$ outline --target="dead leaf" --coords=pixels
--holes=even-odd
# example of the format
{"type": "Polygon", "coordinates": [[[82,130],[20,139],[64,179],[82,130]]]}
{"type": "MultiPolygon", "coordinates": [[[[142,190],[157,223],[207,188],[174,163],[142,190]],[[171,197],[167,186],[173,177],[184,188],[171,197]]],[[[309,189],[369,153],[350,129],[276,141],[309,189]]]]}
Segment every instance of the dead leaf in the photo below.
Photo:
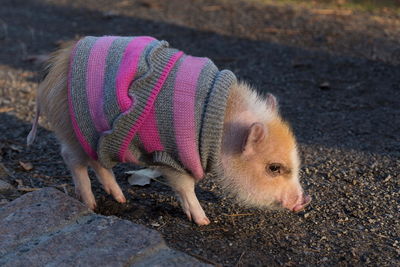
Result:
{"type": "Polygon", "coordinates": [[[385,182],[389,181],[392,177],[390,174],[382,181],[385,182]]]}
{"type": "Polygon", "coordinates": [[[161,174],[159,171],[150,169],[140,169],[142,170],[129,171],[125,173],[130,174],[132,175],[128,178],[128,183],[131,185],[137,185],[142,186],[150,184],[152,178],[155,178],[161,176],[161,174]]]}
{"type": "Polygon", "coordinates": [[[128,179],[128,183],[131,185],[145,186],[146,185],[150,184],[151,180],[151,178],[147,176],[131,175],[128,179]]]}
{"type": "Polygon", "coordinates": [[[22,148],[21,147],[14,144],[11,144],[10,147],[13,151],[22,152],[22,148]]]}
{"type": "Polygon", "coordinates": [[[205,6],[201,9],[204,11],[208,12],[217,11],[222,9],[222,6],[216,5],[211,5],[209,6],[205,6]]]}
{"type": "Polygon", "coordinates": [[[29,171],[33,169],[33,164],[29,162],[25,162],[27,163],[20,161],[19,162],[19,163],[21,166],[25,171],[29,171]]]}
{"type": "Polygon", "coordinates": [[[141,1],[140,0],[139,5],[145,8],[153,9],[157,9],[161,8],[161,5],[157,3],[155,3],[148,1],[141,1]]]}
{"type": "Polygon", "coordinates": [[[353,11],[349,9],[317,9],[312,11],[314,12],[312,13],[319,15],[337,15],[348,16],[353,14],[353,11]]]}
{"type": "Polygon", "coordinates": [[[3,107],[1,108],[0,109],[0,113],[6,113],[7,112],[12,111],[15,109],[11,107],[3,107]]]}

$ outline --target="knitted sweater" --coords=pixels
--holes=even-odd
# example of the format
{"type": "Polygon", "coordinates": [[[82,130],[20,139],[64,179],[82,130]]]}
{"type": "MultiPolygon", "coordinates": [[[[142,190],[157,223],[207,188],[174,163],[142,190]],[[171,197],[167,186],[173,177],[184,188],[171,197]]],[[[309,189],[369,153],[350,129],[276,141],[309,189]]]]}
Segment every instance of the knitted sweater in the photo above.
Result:
{"type": "Polygon", "coordinates": [[[167,42],[157,40],[151,37],[126,37],[107,36],[103,37],[85,37],[78,42],[72,52],[68,80],[68,99],[70,116],[74,131],[82,147],[90,157],[101,162],[105,167],[110,168],[118,162],[129,162],[151,166],[165,166],[190,173],[199,180],[207,173],[213,171],[217,164],[222,136],[224,115],[230,87],[236,80],[234,74],[227,70],[219,71],[210,59],[189,56],[180,51],[170,48],[167,42]]]}

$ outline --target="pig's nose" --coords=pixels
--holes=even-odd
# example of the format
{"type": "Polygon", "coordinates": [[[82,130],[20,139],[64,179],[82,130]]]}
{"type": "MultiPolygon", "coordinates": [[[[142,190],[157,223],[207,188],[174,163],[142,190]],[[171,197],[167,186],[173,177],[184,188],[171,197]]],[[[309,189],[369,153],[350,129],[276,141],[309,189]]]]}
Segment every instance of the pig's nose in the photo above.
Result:
{"type": "Polygon", "coordinates": [[[311,201],[311,197],[309,195],[305,195],[305,193],[302,198],[302,199],[301,203],[295,205],[292,209],[293,212],[299,212],[305,209],[305,207],[309,205],[311,201]]]}

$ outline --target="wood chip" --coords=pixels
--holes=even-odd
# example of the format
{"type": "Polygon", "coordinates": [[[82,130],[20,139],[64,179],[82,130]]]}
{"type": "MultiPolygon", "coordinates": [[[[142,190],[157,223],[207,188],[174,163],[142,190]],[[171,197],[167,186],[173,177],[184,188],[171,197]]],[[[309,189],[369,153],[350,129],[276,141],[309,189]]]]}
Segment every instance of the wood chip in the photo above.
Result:
{"type": "Polygon", "coordinates": [[[26,171],[29,171],[33,169],[33,164],[29,162],[25,162],[19,161],[20,166],[26,171]]]}
{"type": "Polygon", "coordinates": [[[17,182],[18,187],[23,187],[23,183],[22,179],[15,179],[16,184],[17,182]]]}

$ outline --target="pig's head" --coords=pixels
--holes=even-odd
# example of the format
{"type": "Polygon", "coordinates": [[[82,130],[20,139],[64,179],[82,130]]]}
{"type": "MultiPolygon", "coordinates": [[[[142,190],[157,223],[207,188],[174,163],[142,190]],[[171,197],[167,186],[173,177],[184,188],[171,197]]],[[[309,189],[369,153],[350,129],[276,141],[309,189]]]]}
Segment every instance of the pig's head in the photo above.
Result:
{"type": "Polygon", "coordinates": [[[295,138],[288,124],[280,117],[276,100],[274,96],[268,95],[262,104],[266,105],[265,111],[270,113],[266,120],[261,121],[249,110],[242,110],[226,122],[222,152],[222,163],[224,174],[221,180],[222,186],[240,202],[247,206],[262,208],[266,207],[271,208],[283,207],[295,212],[302,210],[312,199],[304,193],[299,181],[299,168],[300,162],[295,138]]]}

